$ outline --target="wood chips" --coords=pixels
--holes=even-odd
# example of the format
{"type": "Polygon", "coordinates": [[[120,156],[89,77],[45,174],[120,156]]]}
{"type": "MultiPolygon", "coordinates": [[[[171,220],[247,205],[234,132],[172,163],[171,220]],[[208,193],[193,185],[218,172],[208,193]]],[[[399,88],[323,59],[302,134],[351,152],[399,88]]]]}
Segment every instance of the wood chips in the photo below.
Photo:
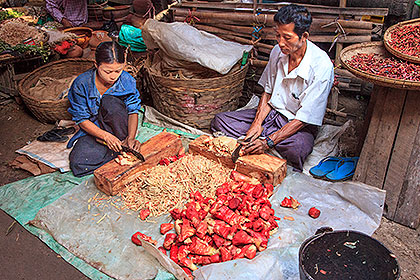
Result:
{"type": "Polygon", "coordinates": [[[155,167],[141,172],[136,180],[127,185],[125,189],[120,194],[126,206],[132,210],[138,211],[144,208],[149,208],[153,216],[159,216],[167,213],[174,208],[180,208],[184,202],[188,199],[191,192],[200,191],[203,196],[208,197],[214,197],[216,189],[225,182],[232,181],[229,177],[231,170],[216,162],[199,155],[188,155],[167,166],[159,165],[155,167]]]}

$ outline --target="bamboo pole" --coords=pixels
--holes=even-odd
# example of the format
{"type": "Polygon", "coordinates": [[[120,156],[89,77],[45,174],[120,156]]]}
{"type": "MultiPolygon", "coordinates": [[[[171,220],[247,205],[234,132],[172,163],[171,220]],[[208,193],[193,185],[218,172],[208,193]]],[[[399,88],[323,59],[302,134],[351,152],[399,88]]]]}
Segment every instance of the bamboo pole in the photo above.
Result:
{"type": "MultiPolygon", "coordinates": [[[[235,12],[197,11],[192,11],[191,14],[199,18],[201,23],[216,23],[235,24],[240,23],[244,25],[252,25],[255,23],[265,23],[265,26],[274,26],[274,22],[273,15],[266,14],[262,14],[257,16],[250,13],[239,12],[235,12]]],[[[372,22],[367,22],[351,20],[337,20],[343,28],[366,29],[372,30],[373,26],[372,22]]],[[[325,19],[313,18],[313,22],[312,25],[317,29],[324,25],[334,22],[334,20],[329,19],[325,19]]],[[[174,9],[174,16],[184,17],[188,16],[189,11],[185,9],[177,8],[174,9]]]]}

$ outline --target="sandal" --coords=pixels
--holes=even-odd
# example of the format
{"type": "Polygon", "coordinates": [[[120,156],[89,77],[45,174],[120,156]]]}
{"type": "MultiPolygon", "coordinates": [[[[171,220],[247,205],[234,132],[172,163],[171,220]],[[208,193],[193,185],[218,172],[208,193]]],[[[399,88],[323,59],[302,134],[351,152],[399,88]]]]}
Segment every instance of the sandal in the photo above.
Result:
{"type": "Polygon", "coordinates": [[[343,181],[349,179],[354,175],[357,164],[359,157],[352,157],[348,158],[341,158],[341,164],[336,166],[335,170],[332,171],[325,176],[327,180],[332,181],[343,181]]]}
{"type": "Polygon", "coordinates": [[[328,174],[329,173],[335,170],[337,166],[341,161],[342,159],[338,157],[337,157],[330,156],[323,159],[315,166],[310,169],[309,172],[314,178],[322,178],[328,174]]]}
{"type": "Polygon", "coordinates": [[[49,131],[56,133],[61,136],[70,135],[75,133],[76,131],[77,130],[73,127],[63,128],[65,127],[59,127],[55,128],[49,131]]]}
{"type": "Polygon", "coordinates": [[[44,133],[44,134],[38,137],[37,138],[38,141],[45,142],[57,142],[62,143],[66,142],[69,138],[68,136],[64,136],[57,133],[51,130],[44,133]]]}

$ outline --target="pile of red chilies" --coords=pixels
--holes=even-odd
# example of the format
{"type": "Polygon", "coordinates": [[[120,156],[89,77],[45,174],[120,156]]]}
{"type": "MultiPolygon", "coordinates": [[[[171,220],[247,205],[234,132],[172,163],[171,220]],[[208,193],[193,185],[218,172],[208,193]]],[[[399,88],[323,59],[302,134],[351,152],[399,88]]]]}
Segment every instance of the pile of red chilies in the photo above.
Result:
{"type": "Polygon", "coordinates": [[[269,237],[278,229],[277,220],[281,219],[274,216],[274,211],[268,198],[273,194],[273,184],[252,184],[252,179],[233,170],[231,176],[233,182],[225,183],[217,189],[215,198],[205,198],[198,192],[192,193],[189,200],[182,209],[174,209],[170,213],[175,221],[173,224],[161,224],[161,233],[166,234],[163,246],[159,249],[163,252],[169,251],[170,258],[182,267],[187,274],[191,275],[198,265],[222,262],[245,257],[251,259],[256,256],[257,251],[266,250],[269,237]],[[176,233],[166,233],[174,227],[176,233]]]}
{"type": "Polygon", "coordinates": [[[391,33],[391,39],[389,43],[392,47],[394,49],[404,54],[416,57],[420,57],[420,25],[403,25],[395,28],[391,33]]]}
{"type": "Polygon", "coordinates": [[[376,54],[371,54],[359,53],[346,62],[351,66],[357,69],[367,72],[371,74],[377,75],[389,78],[400,79],[410,81],[420,81],[420,65],[400,60],[393,57],[385,58],[380,57],[376,54]]]}

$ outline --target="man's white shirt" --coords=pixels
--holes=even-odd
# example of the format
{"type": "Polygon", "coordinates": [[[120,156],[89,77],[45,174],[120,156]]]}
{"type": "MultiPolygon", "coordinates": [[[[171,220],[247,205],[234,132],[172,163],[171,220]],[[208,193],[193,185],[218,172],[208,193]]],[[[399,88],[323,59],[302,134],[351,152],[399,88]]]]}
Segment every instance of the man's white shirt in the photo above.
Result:
{"type": "Polygon", "coordinates": [[[258,83],[263,87],[265,92],[271,95],[269,103],[272,107],[290,120],[296,119],[305,123],[321,126],[326,108],[329,93],[334,81],[334,67],[327,53],[322,50],[309,40],[307,40],[307,46],[305,54],[298,67],[288,74],[289,56],[281,52],[279,45],[276,45],[271,52],[269,60],[258,83]]]}

